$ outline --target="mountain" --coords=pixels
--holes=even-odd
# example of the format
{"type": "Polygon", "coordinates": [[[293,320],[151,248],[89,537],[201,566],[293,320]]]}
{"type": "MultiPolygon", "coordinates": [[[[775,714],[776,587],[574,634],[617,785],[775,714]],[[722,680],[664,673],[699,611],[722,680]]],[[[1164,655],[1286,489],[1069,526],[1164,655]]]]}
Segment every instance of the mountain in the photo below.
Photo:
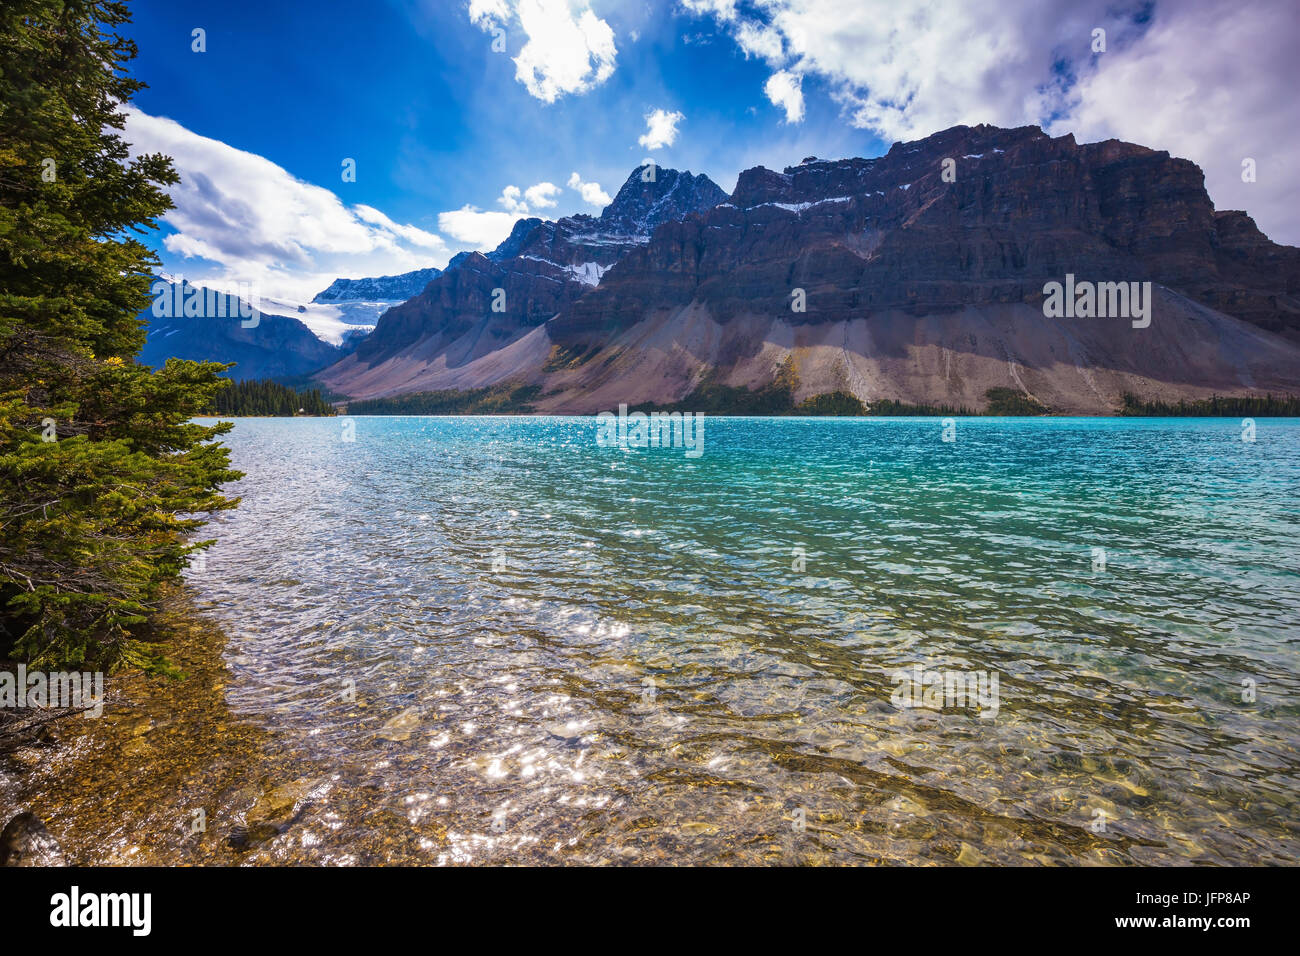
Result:
{"type": "Polygon", "coordinates": [[[337,278],[298,312],[306,313],[304,321],[320,337],[349,351],[374,328],[380,316],[390,308],[420,293],[426,285],[440,274],[441,270],[431,267],[397,275],[353,279],[337,278]]]}
{"type": "Polygon", "coordinates": [[[385,313],[372,334],[331,373],[331,380],[347,381],[352,389],[373,394],[420,390],[432,375],[495,355],[586,295],[618,260],[648,243],[652,232],[659,226],[708,209],[727,198],[725,192],[705,176],[644,165],[635,169],[600,216],[578,215],[551,221],[534,218],[518,220],[509,236],[492,253],[461,253],[417,296],[385,313]]]}
{"type": "MultiPolygon", "coordinates": [[[[236,381],[306,375],[338,360],[343,351],[322,341],[299,320],[286,316],[260,313],[256,326],[245,328],[238,311],[240,300],[232,298],[218,310],[211,298],[205,294],[199,316],[155,316],[152,308],[140,315],[148,327],[147,338],[138,360],[146,366],[159,367],[170,357],[236,363],[225,375],[236,381]]],[[[186,282],[181,287],[187,299],[196,287],[186,282]]],[[[174,297],[176,286],[166,281],[167,292],[174,297]]]]}
{"type": "Polygon", "coordinates": [[[1164,152],[1114,140],[1080,145],[1069,135],[1052,138],[1035,126],[1010,129],[980,126],[949,129],[913,143],[897,143],[879,159],[808,160],[778,172],[759,167],[741,172],[732,195],[719,202],[687,175],[659,169],[659,192],[644,190],[636,171],[597,221],[587,217],[517,226],[504,257],[470,255],[412,300],[388,312],[357,352],[320,375],[331,388],[358,398],[514,383],[537,386],[541,411],[585,413],[629,404],[679,402],[706,386],[758,389],[793,381],[795,400],[840,391],[867,403],[884,400],[983,408],[992,389],[1009,390],[1060,413],[1112,413],[1126,391],[1151,400],[1300,392],[1300,250],[1268,241],[1244,212],[1214,210],[1197,165],[1164,152]],[[1139,328],[1130,319],[1058,316],[1044,300],[1047,284],[1074,282],[1151,284],[1150,325],[1139,328]],[[504,312],[489,310],[494,288],[505,288],[504,312]]]}
{"type": "Polygon", "coordinates": [[[431,267],[398,275],[355,279],[339,278],[312,299],[312,303],[332,303],[346,301],[381,301],[400,302],[419,294],[427,284],[439,275],[441,270],[431,267]]]}

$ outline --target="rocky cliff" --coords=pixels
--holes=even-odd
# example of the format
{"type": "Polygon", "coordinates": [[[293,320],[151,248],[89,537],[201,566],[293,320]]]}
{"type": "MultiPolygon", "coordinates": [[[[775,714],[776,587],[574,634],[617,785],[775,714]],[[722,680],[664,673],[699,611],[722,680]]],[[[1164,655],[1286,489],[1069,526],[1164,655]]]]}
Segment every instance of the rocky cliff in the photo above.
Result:
{"type": "Polygon", "coordinates": [[[312,303],[330,303],[352,301],[404,301],[420,293],[426,285],[440,274],[441,270],[433,267],[397,275],[354,279],[339,278],[312,299],[312,303]]]}
{"type": "Polygon", "coordinates": [[[1158,150],[1115,141],[1079,145],[1071,136],[1051,138],[1038,128],[955,127],[917,142],[896,144],[879,159],[808,160],[778,172],[759,167],[742,172],[732,195],[719,202],[694,185],[700,178],[658,169],[660,192],[644,192],[635,171],[603,216],[518,226],[497,257],[468,256],[461,281],[444,275],[408,304],[388,312],[362,350],[324,374],[329,386],[360,397],[516,381],[541,386],[543,410],[588,412],[627,402],[677,402],[705,383],[762,389],[785,368],[797,376],[799,397],[841,390],[869,403],[879,399],[982,407],[989,388],[1010,388],[1061,412],[1109,412],[1126,390],[1152,399],[1300,391],[1300,250],[1271,243],[1243,212],[1215,212],[1198,166],[1158,150]],[[1043,306],[1045,284],[1070,277],[1092,283],[1152,283],[1152,322],[1138,329],[1124,318],[1049,318],[1043,306]],[[505,288],[505,312],[493,314],[487,290],[505,288]]]}
{"type": "Polygon", "coordinates": [[[358,391],[387,394],[420,388],[429,371],[458,368],[490,356],[556,316],[597,286],[605,272],[631,251],[647,244],[655,227],[712,207],[727,197],[709,178],[669,169],[642,166],[634,170],[611,203],[598,217],[578,215],[554,221],[533,218],[518,220],[508,238],[490,253],[461,253],[419,296],[389,310],[356,352],[328,374],[330,380],[346,380],[358,391]]]}

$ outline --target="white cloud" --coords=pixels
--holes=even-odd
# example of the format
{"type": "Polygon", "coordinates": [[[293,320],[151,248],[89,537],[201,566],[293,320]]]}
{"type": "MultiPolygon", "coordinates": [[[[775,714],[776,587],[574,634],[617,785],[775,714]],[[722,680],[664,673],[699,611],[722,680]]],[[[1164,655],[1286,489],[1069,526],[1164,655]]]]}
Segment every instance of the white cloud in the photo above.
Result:
{"type": "Polygon", "coordinates": [[[560,187],[550,182],[540,182],[530,187],[525,191],[524,196],[529,206],[534,209],[552,208],[558,204],[556,198],[561,192],[560,187]]]}
{"type": "Polygon", "coordinates": [[[513,4],[506,0],[471,0],[468,11],[471,22],[487,32],[516,21],[528,39],[514,61],[517,80],[537,99],[551,104],[564,95],[583,93],[607,80],[614,72],[617,53],[612,29],[606,21],[595,16],[584,0],[518,0],[513,4]]]}
{"type": "Polygon", "coordinates": [[[684,119],[684,115],[678,111],[671,112],[661,109],[656,109],[645,115],[647,130],[645,134],[638,138],[638,143],[646,149],[651,150],[673,145],[678,135],[678,124],[684,119]]]}
{"type": "Polygon", "coordinates": [[[772,75],[765,84],[764,92],[772,103],[785,111],[787,123],[797,123],[803,121],[805,109],[801,85],[801,76],[782,70],[772,75]]]}
{"type": "Polygon", "coordinates": [[[569,188],[580,192],[582,199],[590,205],[602,208],[612,203],[612,198],[602,189],[598,183],[590,182],[584,182],[576,171],[571,174],[567,184],[569,188]]]}
{"type": "Polygon", "coordinates": [[[163,240],[165,269],[197,283],[229,289],[239,282],[255,282],[263,295],[306,301],[339,277],[360,277],[400,273],[445,264],[450,252],[440,237],[414,226],[399,224],[378,210],[366,205],[348,206],[329,190],[301,180],[268,159],[194,133],[174,121],[130,109],[124,133],[134,155],[159,152],[172,157],[182,182],[168,189],[175,205],[162,219],[174,232],[163,240]]]}
{"type": "Polygon", "coordinates": [[[687,11],[711,15],[747,54],[762,57],[776,71],[764,89],[794,123],[792,87],[781,74],[822,76],[852,125],[871,130],[887,140],[915,139],[958,124],[1048,125],[1055,135],[1075,130],[1081,142],[1115,136],[1191,159],[1205,170],[1208,190],[1220,208],[1245,207],[1275,240],[1300,242],[1300,183],[1289,173],[1300,150],[1300,124],[1295,124],[1291,87],[1300,22],[1294,15],[1294,0],[1186,0],[1177,4],[1118,3],[1111,0],[931,0],[923,6],[886,0],[766,0],[743,10],[727,0],[681,0],[687,11]],[[1240,162],[1246,156],[1258,160],[1260,176],[1254,185],[1240,182],[1240,162]],[[1092,54],[1092,30],[1107,30],[1107,53],[1092,54]],[[1149,23],[1134,15],[1148,8],[1149,23]]]}
{"type": "Polygon", "coordinates": [[[554,197],[560,195],[561,188],[549,182],[540,182],[523,191],[513,185],[506,186],[497,201],[507,211],[518,216],[525,217],[530,216],[533,209],[542,209],[554,207],[557,203],[554,197]]]}
{"type": "Polygon", "coordinates": [[[1035,122],[1042,100],[1038,87],[1053,84],[1053,63],[1073,50],[1082,58],[1089,56],[1090,30],[1097,25],[1111,26],[1117,38],[1122,31],[1114,16],[1106,14],[1113,0],[934,0],[922,7],[880,0],[771,0],[763,5],[765,20],[738,13],[724,23],[746,52],[762,56],[783,73],[822,75],[835,89],[853,125],[871,129],[888,139],[909,139],[960,123],[998,122],[1013,123],[1035,122]]]}
{"type": "Polygon", "coordinates": [[[528,206],[522,199],[522,194],[519,188],[513,185],[507,185],[498,199],[498,204],[513,214],[526,216],[528,212],[528,206]]]}
{"type": "Polygon", "coordinates": [[[440,237],[414,226],[397,223],[379,210],[364,204],[357,204],[352,207],[352,211],[360,220],[377,226],[403,238],[411,244],[446,253],[446,244],[440,237]]]}
{"type": "Polygon", "coordinates": [[[510,18],[510,6],[507,0],[470,0],[468,11],[469,18],[473,24],[489,29],[493,26],[510,18]]]}
{"type": "Polygon", "coordinates": [[[682,6],[687,10],[695,14],[711,14],[725,22],[730,22],[736,18],[736,0],[681,0],[682,6]]]}
{"type": "Polygon", "coordinates": [[[496,248],[508,235],[519,217],[511,212],[482,211],[468,204],[457,210],[439,213],[439,228],[460,242],[480,251],[489,251],[496,248]]]}
{"type": "Polygon", "coordinates": [[[749,21],[743,21],[737,26],[736,39],[747,56],[757,56],[775,67],[781,63],[784,55],[784,45],[779,30],[749,21]]]}
{"type": "Polygon", "coordinates": [[[1050,128],[1053,133],[1075,132],[1082,142],[1114,137],[1166,150],[1197,162],[1205,172],[1207,188],[1219,209],[1245,209],[1273,240],[1300,245],[1300,181],[1294,173],[1300,149],[1300,124],[1296,124],[1293,85],[1300,21],[1290,0],[1236,4],[1230,16],[1222,16],[1207,3],[1159,9],[1143,41],[1115,57],[1109,53],[1098,56],[1098,69],[1079,82],[1074,109],[1050,128]],[[1257,160],[1257,182],[1245,183],[1241,178],[1243,159],[1257,160]]]}

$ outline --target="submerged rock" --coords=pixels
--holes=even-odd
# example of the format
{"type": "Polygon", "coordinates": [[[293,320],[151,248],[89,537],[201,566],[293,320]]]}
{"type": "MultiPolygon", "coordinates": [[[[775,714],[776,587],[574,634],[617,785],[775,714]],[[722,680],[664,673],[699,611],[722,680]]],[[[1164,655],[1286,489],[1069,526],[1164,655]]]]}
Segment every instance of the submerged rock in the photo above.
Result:
{"type": "Polygon", "coordinates": [[[418,708],[412,707],[404,710],[399,714],[386,722],[380,730],[378,736],[388,741],[399,742],[408,740],[420,724],[420,716],[418,708]]]}
{"type": "Polygon", "coordinates": [[[960,851],[957,857],[956,861],[958,865],[967,866],[979,866],[984,864],[988,861],[985,856],[968,843],[962,842],[960,845],[960,851]]]}
{"type": "Polygon", "coordinates": [[[310,781],[300,780],[267,790],[255,803],[249,814],[251,819],[261,821],[272,821],[289,815],[307,795],[312,785],[310,781]]]}
{"type": "Polygon", "coordinates": [[[545,727],[547,734],[551,737],[561,741],[569,748],[575,748],[581,746],[586,732],[581,730],[578,724],[572,723],[565,724],[554,724],[545,727]],[[578,728],[577,733],[574,728],[578,728]]]}
{"type": "Polygon", "coordinates": [[[41,866],[66,866],[67,862],[58,843],[36,816],[28,812],[24,812],[13,818],[0,833],[0,866],[36,867],[41,866]]]}
{"type": "Polygon", "coordinates": [[[227,839],[227,844],[238,853],[246,852],[268,841],[288,829],[288,825],[279,826],[271,823],[261,822],[245,826],[237,826],[233,829],[227,839]]]}
{"type": "Polygon", "coordinates": [[[246,813],[246,824],[235,826],[227,837],[226,844],[239,853],[246,852],[286,832],[301,821],[314,805],[314,800],[329,790],[328,783],[325,779],[302,778],[264,791],[246,813]]]}

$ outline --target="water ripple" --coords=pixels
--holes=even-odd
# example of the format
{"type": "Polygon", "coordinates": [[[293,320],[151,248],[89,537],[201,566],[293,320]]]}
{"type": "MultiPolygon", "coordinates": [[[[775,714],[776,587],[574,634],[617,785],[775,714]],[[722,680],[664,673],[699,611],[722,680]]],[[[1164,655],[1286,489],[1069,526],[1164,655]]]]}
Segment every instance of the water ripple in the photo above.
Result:
{"type": "Polygon", "coordinates": [[[333,773],[336,783],[305,824],[313,839],[272,841],[262,852],[267,860],[352,862],[371,844],[410,862],[1286,862],[1296,859],[1297,639],[1300,635],[1300,423],[1262,421],[1252,445],[1232,421],[959,420],[957,442],[942,443],[937,420],[709,420],[705,456],[597,448],[591,419],[358,419],[354,443],[330,420],[242,420],[230,436],[244,505],[215,524],[206,570],[189,579],[230,632],[228,705],[333,773]],[[896,671],[917,665],[1000,675],[1000,708],[992,720],[965,708],[899,710],[890,702],[896,671]]]}

